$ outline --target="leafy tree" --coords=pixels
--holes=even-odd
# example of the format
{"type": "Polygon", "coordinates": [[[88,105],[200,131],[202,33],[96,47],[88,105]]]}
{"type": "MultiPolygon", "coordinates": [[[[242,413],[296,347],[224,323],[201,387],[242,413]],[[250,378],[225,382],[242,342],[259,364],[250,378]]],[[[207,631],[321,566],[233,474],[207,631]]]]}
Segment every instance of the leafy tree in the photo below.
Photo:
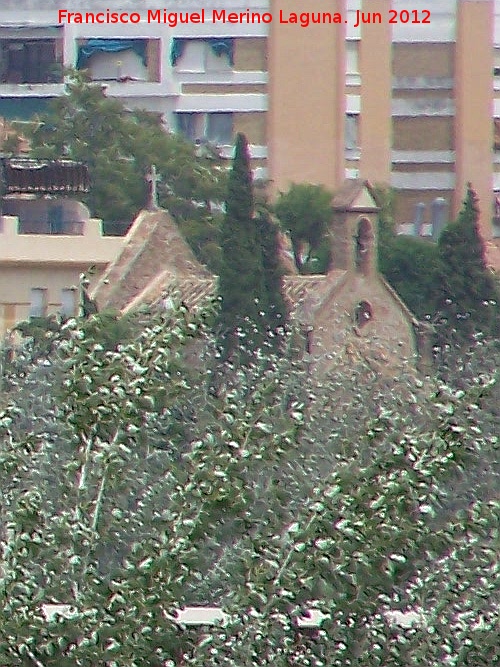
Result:
{"type": "MultiPolygon", "coordinates": [[[[312,272],[319,272],[321,267],[315,266],[313,260],[318,255],[324,255],[325,234],[332,217],[332,210],[331,206],[332,194],[322,186],[307,184],[293,184],[287,193],[280,193],[274,209],[283,229],[289,232],[293,249],[295,263],[299,272],[303,273],[312,272]]],[[[329,261],[323,261],[325,271],[329,261]]]]}
{"type": "Polygon", "coordinates": [[[158,188],[161,205],[169,209],[179,223],[197,221],[212,230],[211,240],[218,238],[212,227],[218,216],[212,211],[212,203],[223,201],[225,186],[225,173],[217,156],[212,153],[196,154],[195,147],[179,136],[165,132],[157,115],[143,111],[126,109],[120,101],[107,97],[102,86],[90,83],[82,72],[70,72],[65,94],[52,102],[50,111],[40,116],[31,138],[33,157],[55,159],[64,157],[85,162],[89,167],[92,183],[91,191],[83,198],[93,214],[107,221],[130,221],[145,204],[147,188],[145,177],[154,163],[161,179],[158,188]]]}
{"type": "Polygon", "coordinates": [[[221,240],[222,258],[219,282],[219,293],[221,297],[220,324],[226,350],[234,350],[236,346],[236,330],[241,329],[243,335],[255,338],[254,343],[259,342],[256,327],[262,328],[263,322],[260,311],[266,304],[264,274],[261,248],[258,242],[258,232],[254,212],[254,202],[248,145],[244,135],[237,134],[233,163],[229,177],[225,216],[221,230],[221,240]]]}
{"type": "Polygon", "coordinates": [[[439,300],[441,295],[441,284],[440,280],[444,269],[440,259],[437,246],[428,240],[411,237],[397,236],[390,241],[384,248],[380,263],[381,269],[385,277],[414,314],[418,317],[434,316],[438,309],[439,300]]]}
{"type": "MultiPolygon", "coordinates": [[[[189,647],[190,641],[170,615],[181,599],[192,601],[215,593],[204,585],[207,571],[214,570],[232,541],[246,531],[247,522],[238,513],[251,504],[255,493],[261,496],[259,512],[266,508],[268,466],[273,462],[278,474],[284,446],[295,433],[294,419],[286,413],[286,398],[265,374],[243,369],[219,387],[217,396],[201,381],[205,371],[186,372],[179,352],[205,325],[181,310],[177,314],[150,319],[139,313],[136,334],[107,351],[101,343],[103,320],[95,316],[80,324],[72,319],[53,340],[53,356],[44,345],[40,356],[18,374],[12,368],[8,378],[11,400],[0,416],[0,475],[2,482],[2,568],[0,656],[4,665],[35,664],[66,666],[113,661],[159,667],[189,647]],[[70,618],[48,623],[41,608],[46,601],[72,605],[75,611],[70,618]],[[247,401],[256,414],[241,420],[238,412],[240,401],[247,401]],[[28,414],[16,407],[34,390],[28,414]],[[250,471],[248,456],[255,457],[250,471]],[[236,503],[235,490],[243,496],[236,503]],[[191,408],[183,401],[190,395],[191,408]]],[[[219,577],[218,591],[225,579],[219,577]]]]}
{"type": "Polygon", "coordinates": [[[340,664],[364,666],[414,664],[436,667],[448,656],[451,664],[487,665],[499,657],[495,631],[499,602],[491,596],[500,581],[495,556],[499,544],[497,530],[491,531],[499,505],[495,492],[451,508],[447,502],[448,492],[455,488],[462,469],[481,466],[481,449],[494,455],[495,441],[467,429],[479,427],[466,401],[448,387],[441,387],[436,397],[437,413],[425,407],[427,419],[433,414],[431,426],[415,429],[408,414],[392,414],[383,409],[365,431],[366,447],[344,443],[345,453],[337,453],[335,469],[316,485],[308,503],[303,506],[292,523],[282,526],[271,518],[264,538],[248,540],[232,579],[234,585],[226,600],[229,617],[227,628],[215,631],[197,650],[190,664],[218,665],[311,665],[340,664]],[[300,630],[295,619],[311,608],[325,615],[321,628],[312,633],[300,630]],[[392,620],[393,611],[413,612],[413,627],[405,631],[392,620]]]}
{"type": "Polygon", "coordinates": [[[283,270],[280,258],[280,247],[279,228],[267,210],[263,208],[258,212],[256,221],[258,238],[262,254],[265,300],[262,307],[267,324],[271,332],[276,332],[278,328],[283,328],[287,323],[287,307],[282,292],[282,286],[283,270]]]}
{"type": "Polygon", "coordinates": [[[99,317],[68,321],[39,354],[23,359],[23,347],[6,370],[7,403],[0,414],[0,538],[2,546],[0,601],[0,663],[8,667],[87,667],[94,664],[157,667],[184,662],[194,667],[278,665],[439,666],[446,664],[488,666],[498,662],[498,561],[499,467],[497,427],[498,349],[480,345],[460,376],[427,386],[401,369],[395,381],[353,364],[317,380],[295,361],[270,355],[227,373],[216,387],[205,370],[185,363],[191,345],[203,343],[211,358],[213,345],[203,316],[194,318],[182,308],[166,314],[139,312],[121,342],[105,348],[99,317]],[[175,621],[175,609],[194,602],[220,604],[229,616],[227,624],[209,631],[182,629],[175,621]],[[315,632],[300,630],[296,618],[313,607],[327,616],[315,632]],[[72,605],[65,617],[47,621],[41,607],[49,601],[72,605]],[[414,613],[414,627],[405,629],[390,619],[395,610],[414,613]]]}
{"type": "Polygon", "coordinates": [[[455,334],[458,339],[470,341],[475,332],[499,336],[500,328],[499,294],[493,275],[486,266],[483,242],[479,231],[478,222],[479,211],[477,196],[469,183],[464,204],[457,221],[446,228],[439,239],[439,253],[445,269],[442,278],[443,291],[440,309],[448,320],[448,331],[451,337],[455,334]]]}
{"type": "Polygon", "coordinates": [[[379,207],[378,262],[380,271],[414,314],[419,318],[434,317],[437,311],[439,300],[441,296],[441,277],[444,270],[436,245],[424,239],[397,235],[394,230],[392,192],[378,185],[375,189],[375,198],[379,207]]]}

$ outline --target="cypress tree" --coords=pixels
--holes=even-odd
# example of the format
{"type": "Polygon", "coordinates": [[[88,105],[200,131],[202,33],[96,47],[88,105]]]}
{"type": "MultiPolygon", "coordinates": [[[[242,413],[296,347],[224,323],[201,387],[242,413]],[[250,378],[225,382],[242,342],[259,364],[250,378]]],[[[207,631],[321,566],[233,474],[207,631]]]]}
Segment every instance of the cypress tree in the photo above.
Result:
{"type": "Polygon", "coordinates": [[[499,320],[498,293],[493,276],[486,264],[484,244],[479,231],[478,219],[479,215],[478,200],[475,192],[469,183],[464,204],[457,221],[446,228],[439,239],[439,253],[444,266],[442,311],[448,321],[446,336],[449,340],[455,338],[462,342],[471,339],[476,332],[487,334],[497,334],[499,320]]]}
{"type": "Polygon", "coordinates": [[[229,177],[225,216],[221,229],[221,243],[222,257],[219,281],[219,294],[221,298],[220,327],[223,347],[229,354],[237,345],[236,331],[240,329],[245,336],[248,346],[255,347],[258,343],[258,331],[262,326],[262,318],[258,313],[262,311],[265,292],[262,253],[258,240],[257,226],[254,216],[254,202],[248,145],[244,134],[237,134],[233,163],[229,177]]]}

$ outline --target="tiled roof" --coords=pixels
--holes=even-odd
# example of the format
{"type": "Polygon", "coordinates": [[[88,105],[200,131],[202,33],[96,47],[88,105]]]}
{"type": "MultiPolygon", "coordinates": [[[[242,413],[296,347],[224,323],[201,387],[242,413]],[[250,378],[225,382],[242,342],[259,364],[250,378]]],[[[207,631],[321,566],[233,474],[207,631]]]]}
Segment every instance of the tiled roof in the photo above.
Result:
{"type": "MultiPolygon", "coordinates": [[[[146,288],[127,304],[123,312],[127,312],[143,304],[159,305],[170,297],[176,301],[182,301],[191,310],[195,310],[205,304],[217,294],[217,277],[201,278],[196,277],[184,278],[175,275],[167,269],[149,283],[146,288]]],[[[300,321],[306,322],[325,299],[339,284],[342,278],[346,275],[346,270],[331,271],[328,275],[288,276],[283,277],[283,295],[289,304],[292,315],[300,321]]]]}
{"type": "Polygon", "coordinates": [[[159,297],[165,284],[185,279],[210,278],[211,274],[198,262],[170,215],[164,210],[141,211],[128,234],[121,252],[101,278],[93,294],[100,308],[129,309],[129,305],[136,302],[143,293],[143,302],[152,302],[159,297]]]}
{"type": "Polygon", "coordinates": [[[331,293],[338,287],[342,279],[346,276],[347,272],[343,270],[332,270],[327,275],[291,276],[285,276],[283,279],[283,294],[289,305],[291,314],[299,322],[303,324],[311,323],[314,313],[331,293]]]}
{"type": "MultiPolygon", "coordinates": [[[[217,277],[211,274],[198,262],[169,214],[162,210],[141,212],[131,228],[121,252],[102,277],[93,294],[100,308],[115,308],[127,312],[142,304],[159,304],[169,296],[184,302],[189,309],[197,309],[217,293],[217,277]]],[[[346,271],[331,271],[328,276],[320,275],[300,276],[295,274],[283,278],[284,295],[290,305],[292,313],[307,319],[309,312],[313,312],[346,271]]]]}
{"type": "Polygon", "coordinates": [[[324,288],[327,276],[323,275],[311,275],[303,276],[297,275],[295,276],[285,276],[283,279],[283,292],[285,296],[291,304],[298,303],[306,298],[310,294],[319,292],[324,288]]]}
{"type": "Polygon", "coordinates": [[[485,246],[486,264],[496,272],[500,272],[500,239],[495,239],[486,241],[485,246]]]}
{"type": "Polygon", "coordinates": [[[207,303],[209,299],[215,296],[217,285],[217,277],[213,276],[208,278],[198,278],[194,276],[190,278],[178,278],[169,271],[165,271],[160,274],[123,309],[125,313],[143,304],[159,304],[169,298],[181,301],[191,310],[195,310],[207,303]]]}

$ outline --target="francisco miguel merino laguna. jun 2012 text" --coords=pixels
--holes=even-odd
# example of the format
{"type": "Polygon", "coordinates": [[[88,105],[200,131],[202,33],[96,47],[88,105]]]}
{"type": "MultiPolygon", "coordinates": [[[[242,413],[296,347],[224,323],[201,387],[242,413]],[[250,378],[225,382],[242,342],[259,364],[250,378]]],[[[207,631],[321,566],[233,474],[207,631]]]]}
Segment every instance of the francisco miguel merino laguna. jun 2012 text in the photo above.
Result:
{"type": "MultiPolygon", "coordinates": [[[[274,21],[283,24],[299,25],[304,28],[316,24],[340,24],[348,22],[347,17],[339,12],[293,12],[281,10],[274,17],[271,12],[249,11],[235,12],[222,9],[207,10],[203,8],[195,12],[169,11],[165,9],[150,9],[146,13],[113,11],[108,9],[100,12],[72,12],[65,9],[58,10],[58,23],[91,24],[117,24],[138,23],[142,22],[164,24],[170,27],[175,27],[180,24],[218,23],[243,24],[263,23],[268,24],[274,21]]],[[[354,27],[367,23],[430,23],[431,14],[430,10],[424,9],[399,10],[390,9],[385,17],[381,12],[364,12],[356,10],[353,22],[354,27]]]]}

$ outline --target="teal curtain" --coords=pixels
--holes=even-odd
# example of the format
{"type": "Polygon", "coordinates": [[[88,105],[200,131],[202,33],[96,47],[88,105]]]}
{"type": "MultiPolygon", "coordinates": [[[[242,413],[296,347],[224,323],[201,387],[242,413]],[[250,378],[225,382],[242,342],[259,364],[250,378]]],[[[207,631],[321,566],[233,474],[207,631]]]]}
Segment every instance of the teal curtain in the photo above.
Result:
{"type": "MultiPolygon", "coordinates": [[[[234,65],[234,42],[233,38],[201,38],[203,42],[207,43],[217,57],[227,56],[230,66],[234,65]]],[[[183,54],[187,43],[191,41],[191,39],[185,38],[173,38],[172,43],[170,57],[171,65],[175,66],[183,54]]]]}
{"type": "Polygon", "coordinates": [[[98,52],[111,53],[115,53],[127,50],[133,50],[141,58],[144,65],[147,66],[146,40],[142,39],[133,40],[119,39],[89,39],[85,45],[80,46],[76,65],[76,69],[83,69],[91,56],[98,52]]]}

